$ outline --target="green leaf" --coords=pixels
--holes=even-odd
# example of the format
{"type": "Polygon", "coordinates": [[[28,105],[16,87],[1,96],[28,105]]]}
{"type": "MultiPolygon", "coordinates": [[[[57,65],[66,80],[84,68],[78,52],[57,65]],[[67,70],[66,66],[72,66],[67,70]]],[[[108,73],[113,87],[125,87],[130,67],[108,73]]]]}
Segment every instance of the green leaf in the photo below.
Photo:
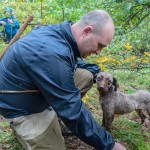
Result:
{"type": "Polygon", "coordinates": [[[128,5],[127,3],[127,10],[130,12],[133,5],[131,4],[133,3],[129,3],[128,5]]]}
{"type": "Polygon", "coordinates": [[[139,43],[141,41],[139,40],[135,40],[135,43],[139,43]]]}
{"type": "Polygon", "coordinates": [[[140,4],[143,4],[143,0],[138,0],[139,5],[140,4]]]}

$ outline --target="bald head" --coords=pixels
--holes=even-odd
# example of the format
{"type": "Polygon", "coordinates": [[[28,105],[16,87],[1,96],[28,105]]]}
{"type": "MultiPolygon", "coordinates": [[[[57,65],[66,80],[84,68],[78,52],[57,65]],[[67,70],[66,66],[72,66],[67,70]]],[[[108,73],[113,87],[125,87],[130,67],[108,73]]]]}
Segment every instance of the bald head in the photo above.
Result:
{"type": "Polygon", "coordinates": [[[108,13],[106,11],[102,10],[95,10],[90,12],[89,12],[84,15],[80,20],[79,23],[78,21],[80,27],[82,28],[86,26],[92,26],[94,30],[94,32],[97,32],[102,30],[106,27],[111,24],[113,28],[114,26],[112,19],[108,13]]]}
{"type": "Polygon", "coordinates": [[[71,29],[74,36],[76,40],[78,47],[80,51],[81,56],[85,58],[90,55],[94,53],[96,55],[100,53],[102,49],[108,45],[111,41],[114,35],[114,24],[110,16],[106,11],[102,10],[95,10],[85,14],[80,20],[71,26],[71,29]]]}

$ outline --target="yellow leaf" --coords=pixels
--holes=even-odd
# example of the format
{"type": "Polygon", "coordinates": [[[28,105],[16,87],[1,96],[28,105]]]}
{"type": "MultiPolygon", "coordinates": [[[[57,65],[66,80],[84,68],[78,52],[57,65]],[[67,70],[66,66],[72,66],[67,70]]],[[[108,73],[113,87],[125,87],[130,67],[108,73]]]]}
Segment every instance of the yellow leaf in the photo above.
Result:
{"type": "Polygon", "coordinates": [[[86,94],[82,99],[83,102],[85,103],[89,98],[90,97],[86,94]]]}
{"type": "Polygon", "coordinates": [[[150,61],[147,59],[146,59],[141,62],[147,63],[150,61]]]}
{"type": "Polygon", "coordinates": [[[104,73],[106,70],[107,70],[105,66],[103,64],[99,64],[99,66],[104,73]]]}
{"type": "Polygon", "coordinates": [[[126,43],[125,46],[126,49],[129,50],[133,47],[128,43],[126,43]]]}
{"type": "Polygon", "coordinates": [[[129,59],[134,60],[136,59],[136,56],[133,56],[129,59]]]}
{"type": "Polygon", "coordinates": [[[148,52],[144,52],[145,57],[146,56],[150,56],[150,53],[148,52]]]}

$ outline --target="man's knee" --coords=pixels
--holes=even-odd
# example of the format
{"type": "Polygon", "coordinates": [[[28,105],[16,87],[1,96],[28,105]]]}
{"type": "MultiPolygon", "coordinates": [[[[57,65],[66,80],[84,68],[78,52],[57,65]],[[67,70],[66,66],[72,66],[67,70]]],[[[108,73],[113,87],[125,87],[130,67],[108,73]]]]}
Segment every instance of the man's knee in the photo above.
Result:
{"type": "Polygon", "coordinates": [[[54,110],[47,109],[42,112],[26,116],[24,116],[13,119],[13,123],[12,127],[13,127],[15,131],[17,136],[16,136],[25,149],[29,150],[30,149],[53,149],[57,149],[66,150],[65,146],[64,139],[62,136],[61,130],[59,124],[57,116],[54,110]]]}
{"type": "Polygon", "coordinates": [[[88,87],[92,87],[93,83],[93,75],[90,71],[86,70],[84,70],[83,79],[84,77],[85,86],[88,87]]]}
{"type": "Polygon", "coordinates": [[[75,76],[74,74],[74,79],[76,87],[77,87],[81,90],[81,94],[82,96],[86,94],[85,93],[89,90],[90,90],[90,89],[93,85],[93,74],[89,71],[85,69],[78,68],[76,71],[75,76]]]}

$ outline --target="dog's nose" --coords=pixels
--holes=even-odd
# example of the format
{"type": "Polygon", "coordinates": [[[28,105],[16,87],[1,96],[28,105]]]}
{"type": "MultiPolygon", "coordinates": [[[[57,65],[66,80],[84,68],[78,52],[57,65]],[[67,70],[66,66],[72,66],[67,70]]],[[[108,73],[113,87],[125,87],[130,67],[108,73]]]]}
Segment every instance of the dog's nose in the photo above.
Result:
{"type": "Polygon", "coordinates": [[[104,91],[105,91],[105,88],[100,86],[99,89],[99,90],[104,91]]]}

